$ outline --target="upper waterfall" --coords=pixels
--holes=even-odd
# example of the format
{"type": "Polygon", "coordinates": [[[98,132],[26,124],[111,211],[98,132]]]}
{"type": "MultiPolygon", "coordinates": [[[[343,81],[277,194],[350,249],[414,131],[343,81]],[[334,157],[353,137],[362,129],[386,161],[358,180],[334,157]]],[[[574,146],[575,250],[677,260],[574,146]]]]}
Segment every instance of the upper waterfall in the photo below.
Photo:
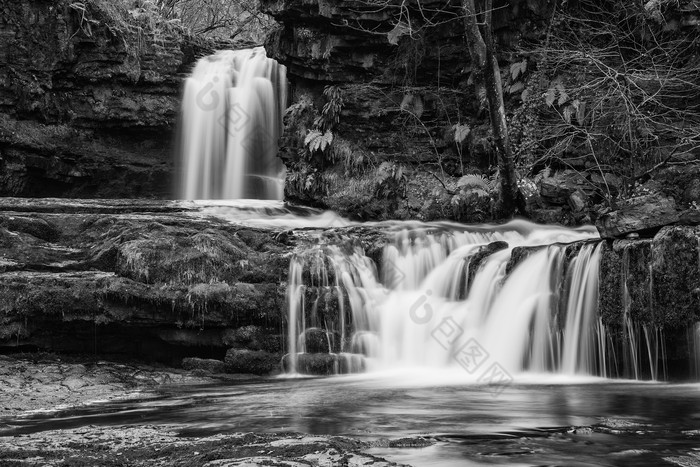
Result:
{"type": "Polygon", "coordinates": [[[277,157],[278,141],[282,131],[282,117],[287,97],[286,67],[267,57],[263,47],[233,51],[222,51],[199,60],[190,77],[186,80],[182,105],[182,129],[180,145],[182,175],[180,179],[179,196],[185,199],[282,199],[284,166],[277,157]]]}

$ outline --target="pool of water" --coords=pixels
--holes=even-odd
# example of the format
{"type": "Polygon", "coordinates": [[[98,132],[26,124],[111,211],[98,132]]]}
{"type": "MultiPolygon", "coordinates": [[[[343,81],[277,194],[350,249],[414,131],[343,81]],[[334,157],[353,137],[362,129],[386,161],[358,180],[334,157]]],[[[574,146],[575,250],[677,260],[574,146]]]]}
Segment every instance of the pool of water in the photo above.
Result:
{"type": "Polygon", "coordinates": [[[374,448],[371,452],[394,461],[420,466],[485,465],[649,466],[654,465],[700,466],[700,384],[670,384],[590,379],[568,380],[562,378],[521,380],[497,391],[486,385],[460,383],[429,374],[424,378],[368,375],[326,378],[273,379],[201,386],[165,386],[157,396],[135,400],[97,404],[82,408],[28,416],[17,419],[0,419],[0,436],[92,425],[166,424],[179,426],[182,436],[201,436],[219,433],[292,431],[328,435],[345,435],[367,440],[393,439],[424,436],[436,441],[432,446],[421,448],[374,448]]]}

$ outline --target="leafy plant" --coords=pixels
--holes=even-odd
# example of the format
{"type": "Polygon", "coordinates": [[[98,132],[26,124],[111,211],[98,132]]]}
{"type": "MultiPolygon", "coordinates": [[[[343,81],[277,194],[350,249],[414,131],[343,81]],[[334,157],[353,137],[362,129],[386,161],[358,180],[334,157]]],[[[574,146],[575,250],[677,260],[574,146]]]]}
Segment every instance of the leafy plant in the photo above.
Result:
{"type": "Polygon", "coordinates": [[[317,151],[325,152],[327,148],[329,148],[332,143],[334,138],[333,133],[329,130],[322,132],[314,129],[309,131],[304,141],[304,145],[311,154],[317,151]]]}
{"type": "Polygon", "coordinates": [[[463,143],[471,132],[471,128],[466,124],[455,124],[451,127],[454,131],[454,139],[455,143],[459,144],[463,143]]]}
{"type": "Polygon", "coordinates": [[[480,189],[488,193],[494,189],[496,185],[496,181],[492,180],[485,176],[480,174],[467,174],[459,179],[457,183],[458,188],[463,189],[480,189]]]}
{"type": "Polygon", "coordinates": [[[324,89],[323,94],[327,101],[324,105],[320,115],[314,122],[315,127],[325,132],[333,129],[339,122],[340,118],[340,114],[344,105],[341,88],[337,86],[326,86],[324,89]]]}
{"type": "Polygon", "coordinates": [[[318,152],[326,153],[333,143],[334,137],[332,130],[339,122],[342,109],[344,104],[341,89],[337,86],[325,86],[323,94],[327,101],[324,105],[322,110],[319,116],[314,119],[313,128],[308,130],[304,140],[304,147],[310,156],[318,152]]]}

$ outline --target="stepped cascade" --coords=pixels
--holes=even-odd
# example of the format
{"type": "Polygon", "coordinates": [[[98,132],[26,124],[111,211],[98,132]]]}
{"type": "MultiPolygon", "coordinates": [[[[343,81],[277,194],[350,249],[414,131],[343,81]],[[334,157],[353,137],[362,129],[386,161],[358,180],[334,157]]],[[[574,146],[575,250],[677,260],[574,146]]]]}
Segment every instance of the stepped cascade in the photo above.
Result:
{"type": "Polygon", "coordinates": [[[185,84],[182,108],[182,125],[180,146],[182,175],[180,180],[179,197],[187,199],[282,199],[284,166],[277,156],[278,142],[282,129],[282,114],[286,105],[287,93],[286,68],[267,56],[263,47],[243,50],[225,51],[200,59],[185,84]]]}
{"type": "Polygon", "coordinates": [[[455,370],[464,378],[480,379],[488,368],[506,375],[537,374],[640,378],[643,373],[655,379],[661,377],[659,367],[664,351],[658,329],[629,329],[622,349],[609,335],[598,314],[598,281],[601,244],[592,228],[569,229],[537,226],[519,220],[498,228],[445,225],[393,226],[392,240],[386,244],[376,264],[355,240],[320,242],[315,249],[299,252],[291,262],[288,292],[288,353],[283,361],[287,373],[342,373],[425,368],[455,370]],[[617,354],[626,354],[643,352],[649,357],[625,361],[624,368],[617,368],[617,354]]]}

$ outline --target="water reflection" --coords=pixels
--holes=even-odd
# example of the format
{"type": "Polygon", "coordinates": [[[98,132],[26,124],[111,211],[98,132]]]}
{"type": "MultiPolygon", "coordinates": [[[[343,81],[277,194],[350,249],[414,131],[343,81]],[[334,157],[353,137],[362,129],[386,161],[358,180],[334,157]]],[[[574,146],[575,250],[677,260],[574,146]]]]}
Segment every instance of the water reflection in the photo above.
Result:
{"type": "Polygon", "coordinates": [[[319,379],[270,380],[226,386],[173,386],[165,388],[159,396],[136,401],[112,402],[79,409],[1,421],[0,436],[87,425],[160,424],[178,425],[184,437],[243,431],[295,431],[313,434],[346,435],[369,440],[424,435],[440,441],[433,447],[422,449],[379,449],[375,451],[415,465],[477,465],[493,464],[524,465],[658,465],[664,456],[683,455],[700,445],[700,384],[674,385],[653,383],[605,382],[590,384],[521,384],[512,386],[495,398],[485,386],[446,385],[398,386],[366,376],[319,379]],[[443,463],[433,464],[427,459],[438,459],[443,463]]]}

